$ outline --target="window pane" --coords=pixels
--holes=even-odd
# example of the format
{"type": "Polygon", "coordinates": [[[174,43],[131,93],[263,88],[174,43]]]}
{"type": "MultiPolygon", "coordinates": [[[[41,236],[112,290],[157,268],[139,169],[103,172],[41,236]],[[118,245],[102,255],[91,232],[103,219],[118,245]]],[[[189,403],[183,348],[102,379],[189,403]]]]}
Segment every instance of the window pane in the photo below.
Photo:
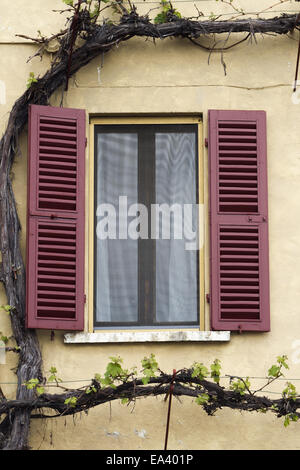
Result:
{"type": "Polygon", "coordinates": [[[156,160],[156,204],[166,204],[165,208],[160,214],[159,237],[156,241],[156,322],[197,322],[198,289],[197,260],[197,250],[188,250],[187,245],[192,239],[192,231],[195,235],[194,242],[197,236],[196,179],[196,133],[157,133],[155,138],[156,160]],[[167,219],[170,220],[170,239],[161,239],[167,236],[168,228],[167,219]]]}
{"type": "Polygon", "coordinates": [[[138,320],[138,241],[129,239],[119,239],[119,230],[126,233],[127,211],[123,220],[119,219],[119,196],[127,196],[127,205],[137,203],[138,193],[137,187],[138,183],[138,141],[137,134],[121,133],[99,133],[97,147],[98,151],[97,160],[97,215],[96,260],[96,281],[95,296],[96,322],[133,322],[138,320]],[[103,239],[103,224],[100,231],[100,221],[104,222],[107,213],[99,208],[99,204],[111,204],[116,214],[115,227],[109,226],[116,231],[116,239],[103,239]]]}

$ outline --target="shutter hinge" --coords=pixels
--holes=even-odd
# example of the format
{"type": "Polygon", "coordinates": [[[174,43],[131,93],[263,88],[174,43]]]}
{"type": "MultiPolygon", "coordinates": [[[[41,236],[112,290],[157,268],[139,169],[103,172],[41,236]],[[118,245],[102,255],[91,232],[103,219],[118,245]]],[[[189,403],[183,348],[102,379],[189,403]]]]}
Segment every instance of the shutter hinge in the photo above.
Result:
{"type": "Polygon", "coordinates": [[[208,138],[205,138],[205,147],[208,147],[208,138]]]}
{"type": "Polygon", "coordinates": [[[84,294],[84,303],[86,303],[86,294],[84,294]]]}
{"type": "Polygon", "coordinates": [[[85,147],[87,147],[87,138],[85,138],[85,147]]]}
{"type": "Polygon", "coordinates": [[[209,305],[210,301],[210,295],[208,292],[206,295],[206,301],[209,305]]]}

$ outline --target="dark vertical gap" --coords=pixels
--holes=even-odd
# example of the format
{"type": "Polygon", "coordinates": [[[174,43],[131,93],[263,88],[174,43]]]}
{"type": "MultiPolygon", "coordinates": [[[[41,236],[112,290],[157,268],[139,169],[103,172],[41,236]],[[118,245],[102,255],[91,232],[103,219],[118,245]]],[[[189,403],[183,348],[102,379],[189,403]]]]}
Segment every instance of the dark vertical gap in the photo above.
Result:
{"type": "Polygon", "coordinates": [[[138,134],[138,202],[146,206],[148,211],[148,239],[143,239],[139,238],[138,243],[138,259],[139,289],[138,293],[139,315],[139,324],[146,325],[151,325],[155,316],[155,241],[151,239],[151,204],[155,204],[155,144],[154,133],[150,130],[150,126],[140,126],[138,134]]]}

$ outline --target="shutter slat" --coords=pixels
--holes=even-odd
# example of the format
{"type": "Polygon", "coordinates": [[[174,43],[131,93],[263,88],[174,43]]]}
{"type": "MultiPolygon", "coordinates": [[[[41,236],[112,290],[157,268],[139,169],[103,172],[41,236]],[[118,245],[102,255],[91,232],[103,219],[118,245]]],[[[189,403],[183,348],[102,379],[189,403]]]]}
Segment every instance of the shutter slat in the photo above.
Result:
{"type": "Polygon", "coordinates": [[[27,327],[32,328],[58,329],[65,330],[82,330],[84,323],[84,180],[85,140],[85,111],[32,105],[29,114],[29,155],[28,178],[28,223],[27,256],[27,327]]]}
{"type": "Polygon", "coordinates": [[[40,251],[41,255],[55,251],[57,251],[59,257],[59,253],[61,253],[65,256],[67,256],[69,254],[74,253],[75,255],[75,248],[73,247],[69,247],[65,245],[62,247],[59,245],[40,245],[40,251]]]}
{"type": "Polygon", "coordinates": [[[76,134],[75,130],[72,130],[72,132],[59,132],[58,133],[56,129],[50,129],[45,128],[45,129],[40,131],[40,138],[51,139],[56,140],[67,141],[71,141],[76,143],[76,134]]]}
{"type": "Polygon", "coordinates": [[[256,150],[256,143],[248,142],[220,142],[219,140],[219,151],[226,150],[241,150],[242,152],[246,150],[248,150],[252,151],[256,150]]]}
{"type": "Polygon", "coordinates": [[[221,123],[220,122],[219,129],[219,135],[229,134],[230,135],[248,135],[246,134],[254,135],[256,138],[256,130],[254,125],[254,128],[248,127],[250,128],[246,128],[232,127],[234,126],[229,127],[229,130],[227,127],[223,127],[221,123]]]}
{"type": "Polygon", "coordinates": [[[63,238],[67,237],[70,239],[74,238],[74,240],[76,236],[76,232],[72,229],[73,230],[61,230],[55,229],[52,227],[48,225],[41,224],[40,226],[39,237],[41,238],[45,236],[47,237],[50,232],[52,236],[63,238]]]}
{"type": "Polygon", "coordinates": [[[265,112],[261,111],[210,111],[209,113],[209,149],[210,171],[211,268],[211,313],[212,329],[220,330],[269,331],[269,298],[268,253],[267,192],[265,112]]]}
{"type": "Polygon", "coordinates": [[[39,275],[43,273],[50,273],[48,274],[54,273],[55,276],[58,275],[60,276],[64,274],[66,275],[70,274],[70,275],[73,279],[76,272],[76,269],[71,269],[57,268],[59,267],[51,268],[49,265],[49,267],[42,268],[44,267],[39,267],[38,270],[39,275]]]}
{"type": "Polygon", "coordinates": [[[57,183],[57,184],[45,182],[40,179],[39,185],[39,189],[42,190],[47,190],[51,191],[57,189],[63,192],[72,192],[75,190],[76,193],[76,182],[72,182],[69,184],[65,184],[58,182],[57,183]]]}
{"type": "Polygon", "coordinates": [[[39,292],[43,292],[48,289],[50,293],[54,296],[57,291],[66,292],[64,291],[70,292],[74,292],[75,295],[75,293],[76,287],[69,284],[59,284],[55,285],[50,283],[42,283],[44,284],[39,284],[39,292]]]}
{"type": "Polygon", "coordinates": [[[57,160],[52,160],[52,161],[46,158],[43,160],[42,158],[41,161],[40,168],[43,169],[47,168],[51,170],[52,171],[57,169],[61,175],[63,171],[68,170],[72,171],[73,173],[76,169],[76,164],[71,162],[71,163],[67,161],[61,162],[57,160]]]}
{"type": "Polygon", "coordinates": [[[69,149],[72,153],[76,153],[76,135],[73,136],[72,140],[66,139],[61,139],[62,135],[56,138],[50,137],[42,137],[47,134],[40,134],[40,140],[39,138],[40,146],[40,151],[44,151],[45,148],[50,150],[53,151],[53,147],[56,148],[56,147],[60,148],[63,153],[69,149]]]}
{"type": "Polygon", "coordinates": [[[76,125],[75,123],[73,127],[70,126],[52,123],[44,123],[41,119],[40,129],[41,133],[45,131],[46,131],[52,134],[55,133],[61,135],[61,134],[65,134],[67,133],[68,135],[72,134],[76,134],[76,125]]]}
{"type": "Polygon", "coordinates": [[[40,307],[49,307],[53,308],[54,307],[60,309],[58,308],[63,308],[65,307],[73,310],[74,312],[75,306],[75,300],[69,300],[65,299],[61,300],[57,299],[42,299],[39,297],[37,303],[39,308],[40,307]]]}
{"type": "Polygon", "coordinates": [[[247,157],[252,158],[256,158],[257,153],[256,149],[255,151],[247,150],[242,151],[240,150],[226,150],[224,149],[220,150],[219,148],[219,153],[220,157],[230,156],[234,157],[238,157],[247,158],[247,157]]]}

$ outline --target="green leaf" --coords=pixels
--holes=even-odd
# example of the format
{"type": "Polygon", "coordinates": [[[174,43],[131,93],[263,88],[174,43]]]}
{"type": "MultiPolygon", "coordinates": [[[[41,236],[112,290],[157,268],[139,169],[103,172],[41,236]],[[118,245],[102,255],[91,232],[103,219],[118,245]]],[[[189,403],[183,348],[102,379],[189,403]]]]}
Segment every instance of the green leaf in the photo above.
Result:
{"type": "Polygon", "coordinates": [[[34,83],[38,82],[38,81],[35,77],[33,72],[30,72],[29,77],[27,83],[27,88],[30,88],[33,84],[34,83]]]}
{"type": "Polygon", "coordinates": [[[289,369],[289,367],[286,361],[288,359],[286,355],[282,355],[284,356],[278,356],[277,359],[277,363],[276,365],[272,365],[268,372],[268,377],[271,378],[277,378],[283,375],[281,371],[282,367],[289,369]]]}
{"type": "Polygon", "coordinates": [[[279,377],[280,373],[280,367],[275,365],[272,365],[268,372],[268,377],[279,377]]]}
{"type": "Polygon", "coordinates": [[[220,379],[220,375],[221,367],[220,361],[219,359],[215,359],[215,360],[211,365],[210,367],[211,371],[211,379],[212,377],[215,383],[219,383],[220,379]]]}
{"type": "Polygon", "coordinates": [[[158,13],[158,14],[154,19],[154,23],[157,24],[162,24],[172,20],[172,15],[175,16],[181,19],[181,14],[177,10],[173,8],[172,4],[168,1],[164,0],[161,0],[161,2],[162,12],[158,13]],[[169,12],[171,15],[169,17],[168,14],[169,12]]]}
{"type": "Polygon", "coordinates": [[[1,305],[0,308],[4,310],[6,313],[10,314],[10,312],[15,308],[10,305],[1,305]]]}
{"type": "Polygon", "coordinates": [[[284,422],[284,426],[287,427],[289,425],[291,420],[294,422],[297,422],[299,420],[299,416],[295,413],[289,413],[289,414],[285,416],[284,422]]]}
{"type": "Polygon", "coordinates": [[[197,378],[200,380],[202,380],[207,377],[208,377],[209,373],[209,372],[206,366],[203,365],[203,363],[199,363],[195,362],[194,363],[192,367],[193,372],[192,373],[192,377],[197,378]]]}
{"type": "Polygon", "coordinates": [[[142,367],[143,367],[142,371],[144,375],[142,379],[142,383],[145,385],[149,383],[150,379],[155,376],[155,375],[158,370],[158,364],[156,360],[155,356],[152,352],[149,357],[144,357],[142,361],[141,362],[142,367]]]}
{"type": "Polygon", "coordinates": [[[287,363],[286,362],[288,358],[286,355],[282,355],[284,356],[279,356],[277,357],[277,361],[279,364],[287,369],[289,369],[289,367],[287,363]]]}
{"type": "Polygon", "coordinates": [[[291,382],[287,382],[286,385],[287,385],[285,389],[283,390],[282,394],[283,398],[286,398],[291,399],[295,401],[298,395],[297,392],[296,388],[291,382]]]}
{"type": "Polygon", "coordinates": [[[7,344],[9,340],[10,339],[6,336],[1,333],[3,332],[0,332],[0,341],[1,341],[5,344],[7,344]]]}
{"type": "Polygon", "coordinates": [[[250,388],[251,384],[250,385],[249,377],[245,378],[247,379],[241,380],[243,379],[239,379],[236,381],[231,383],[230,388],[232,390],[238,393],[242,396],[245,395],[246,391],[250,388]]]}
{"type": "Polygon", "coordinates": [[[77,397],[69,397],[71,398],[67,398],[64,402],[64,404],[65,404],[72,408],[76,407],[77,401],[77,397]]]}
{"type": "Polygon", "coordinates": [[[287,427],[290,423],[290,419],[288,414],[286,417],[285,415],[284,423],[284,427],[287,427]]]}
{"type": "Polygon", "coordinates": [[[44,387],[40,386],[37,386],[36,389],[37,394],[40,395],[44,393],[45,391],[44,387]]]}
{"type": "Polygon", "coordinates": [[[31,390],[36,388],[39,383],[39,380],[35,378],[33,378],[29,380],[22,385],[25,385],[28,390],[31,390]]]}
{"type": "Polygon", "coordinates": [[[95,380],[99,383],[101,383],[102,378],[100,374],[98,373],[96,373],[94,377],[95,380]]]}
{"type": "Polygon", "coordinates": [[[57,374],[57,370],[56,368],[52,366],[49,371],[51,375],[50,376],[48,379],[48,382],[62,382],[62,379],[58,378],[56,374],[57,374]]]}
{"type": "Polygon", "coordinates": [[[203,405],[207,403],[208,403],[208,402],[210,398],[208,394],[204,393],[200,395],[199,394],[197,398],[196,399],[196,403],[199,405],[203,405]]]}
{"type": "Polygon", "coordinates": [[[102,378],[100,374],[96,374],[95,376],[95,380],[96,380],[100,383],[106,386],[110,386],[114,388],[116,387],[113,385],[116,380],[125,382],[128,378],[128,370],[122,368],[121,363],[124,361],[119,357],[110,357],[110,361],[107,366],[105,371],[104,378],[102,378]]]}

